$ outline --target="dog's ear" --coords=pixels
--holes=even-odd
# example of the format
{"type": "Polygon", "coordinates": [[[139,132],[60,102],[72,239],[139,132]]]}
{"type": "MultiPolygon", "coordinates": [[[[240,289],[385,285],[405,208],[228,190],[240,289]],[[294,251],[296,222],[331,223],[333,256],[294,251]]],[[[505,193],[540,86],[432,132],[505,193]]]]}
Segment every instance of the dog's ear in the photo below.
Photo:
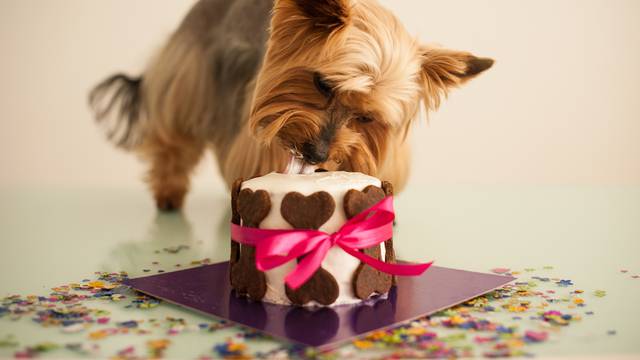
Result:
{"type": "Polygon", "coordinates": [[[314,28],[333,30],[337,28],[341,28],[349,22],[350,14],[350,7],[349,0],[280,0],[279,3],[288,3],[295,6],[305,18],[312,22],[314,28]]]}
{"type": "Polygon", "coordinates": [[[477,57],[467,52],[465,52],[425,46],[421,48],[422,66],[421,78],[424,92],[423,96],[425,105],[427,109],[434,110],[438,107],[442,96],[446,96],[449,89],[461,85],[491,67],[494,63],[494,59],[477,57]]]}

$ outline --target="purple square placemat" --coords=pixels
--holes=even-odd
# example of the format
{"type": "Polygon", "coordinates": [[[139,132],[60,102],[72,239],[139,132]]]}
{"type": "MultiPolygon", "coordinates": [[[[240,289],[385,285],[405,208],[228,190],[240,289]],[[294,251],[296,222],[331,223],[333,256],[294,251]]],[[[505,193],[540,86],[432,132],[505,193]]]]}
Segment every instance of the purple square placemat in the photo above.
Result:
{"type": "Polygon", "coordinates": [[[139,291],[175,304],[242,325],[250,327],[279,338],[324,350],[330,349],[369,332],[398,325],[404,322],[428,315],[486,293],[515,279],[515,277],[473,272],[442,267],[433,266],[422,275],[415,277],[398,277],[397,286],[393,288],[386,299],[377,299],[364,303],[312,309],[255,302],[235,296],[229,286],[228,261],[179,271],[125,280],[125,284],[139,291]]]}

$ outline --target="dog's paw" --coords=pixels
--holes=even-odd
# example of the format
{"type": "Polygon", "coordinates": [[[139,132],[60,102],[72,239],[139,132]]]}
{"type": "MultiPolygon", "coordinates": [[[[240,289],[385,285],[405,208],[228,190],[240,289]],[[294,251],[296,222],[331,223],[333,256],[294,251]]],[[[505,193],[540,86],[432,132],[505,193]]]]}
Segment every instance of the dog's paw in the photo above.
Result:
{"type": "Polygon", "coordinates": [[[185,197],[186,191],[170,191],[166,192],[155,193],[155,199],[156,205],[158,210],[167,212],[180,210],[182,208],[184,199],[185,197]]]}

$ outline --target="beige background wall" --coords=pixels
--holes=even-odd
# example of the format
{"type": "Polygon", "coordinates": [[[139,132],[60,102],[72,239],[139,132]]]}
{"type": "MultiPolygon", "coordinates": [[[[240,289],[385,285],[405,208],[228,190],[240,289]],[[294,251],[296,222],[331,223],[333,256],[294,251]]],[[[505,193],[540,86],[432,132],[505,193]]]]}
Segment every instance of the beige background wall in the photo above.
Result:
{"type": "MultiPolygon", "coordinates": [[[[429,127],[423,120],[414,130],[413,186],[424,184],[640,184],[640,0],[565,1],[468,1],[384,0],[418,38],[496,58],[496,67],[461,90],[454,92],[438,113],[432,114],[429,127]]],[[[87,91],[95,82],[111,72],[122,70],[135,74],[142,69],[147,59],[164,41],[193,2],[158,0],[61,1],[1,0],[0,11],[0,185],[141,187],[139,180],[144,168],[132,156],[113,149],[94,125],[85,103],[87,91]]],[[[198,170],[195,187],[203,190],[221,186],[210,157],[198,170]]]]}

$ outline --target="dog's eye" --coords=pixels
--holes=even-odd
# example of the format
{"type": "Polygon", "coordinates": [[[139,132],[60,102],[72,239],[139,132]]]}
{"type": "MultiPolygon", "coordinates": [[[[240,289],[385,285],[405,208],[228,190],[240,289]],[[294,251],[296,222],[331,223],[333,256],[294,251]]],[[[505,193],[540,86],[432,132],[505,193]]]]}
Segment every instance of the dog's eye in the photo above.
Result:
{"type": "Polygon", "coordinates": [[[331,85],[319,74],[315,73],[313,78],[314,84],[317,89],[323,96],[327,97],[327,98],[332,96],[333,94],[333,89],[331,85]]]}
{"type": "Polygon", "coordinates": [[[359,116],[355,119],[360,123],[370,123],[374,120],[371,117],[367,116],[359,116]]]}

